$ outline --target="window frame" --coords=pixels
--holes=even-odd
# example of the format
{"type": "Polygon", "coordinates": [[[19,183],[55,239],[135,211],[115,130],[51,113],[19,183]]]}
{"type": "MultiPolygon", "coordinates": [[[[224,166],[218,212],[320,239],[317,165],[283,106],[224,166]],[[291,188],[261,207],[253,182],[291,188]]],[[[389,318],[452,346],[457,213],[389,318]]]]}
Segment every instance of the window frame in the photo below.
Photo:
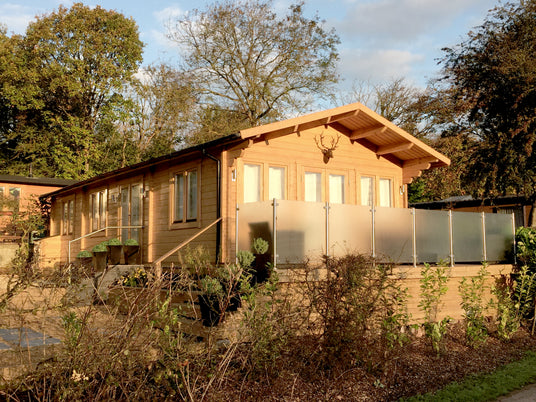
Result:
{"type": "Polygon", "coordinates": [[[171,206],[170,210],[171,222],[171,227],[179,228],[182,227],[195,227],[199,225],[201,220],[201,170],[200,166],[197,166],[172,172],[170,193],[171,195],[171,206]],[[177,190],[177,185],[179,182],[180,177],[183,184],[182,199],[182,218],[177,216],[178,207],[177,190]],[[189,218],[188,215],[192,210],[188,209],[191,204],[191,195],[195,194],[195,218],[189,218]],[[189,181],[192,172],[195,172],[196,176],[196,187],[194,191],[190,191],[191,185],[189,181]]]}
{"type": "Polygon", "coordinates": [[[244,162],[242,166],[243,175],[242,184],[242,192],[243,203],[259,202],[264,200],[264,188],[265,190],[264,181],[264,167],[262,163],[250,162],[244,162]],[[258,185],[257,200],[253,201],[246,198],[246,166],[254,166],[258,168],[258,185]]]}
{"type": "Polygon", "coordinates": [[[379,177],[378,180],[378,193],[377,202],[379,207],[386,208],[393,208],[394,204],[394,197],[393,185],[394,181],[392,178],[388,177],[379,177]],[[389,197],[388,204],[390,205],[381,205],[382,199],[382,193],[381,191],[382,187],[381,185],[382,181],[388,181],[389,183],[389,188],[388,186],[389,192],[389,197]]]}
{"type": "Polygon", "coordinates": [[[65,236],[74,234],[74,213],[75,207],[74,202],[74,198],[70,198],[62,201],[62,205],[61,234],[65,236]]]}
{"type": "Polygon", "coordinates": [[[107,210],[107,196],[108,192],[107,189],[99,189],[101,190],[94,191],[89,194],[89,221],[91,232],[98,231],[102,229],[106,228],[108,211],[107,210]]]}
{"type": "Polygon", "coordinates": [[[270,185],[270,173],[271,169],[283,169],[283,184],[282,182],[283,197],[276,199],[284,200],[288,199],[288,188],[287,190],[288,182],[288,177],[287,170],[288,172],[287,166],[274,164],[268,164],[267,166],[266,181],[267,185],[266,186],[266,200],[271,200],[275,197],[270,197],[271,186],[270,185]]]}

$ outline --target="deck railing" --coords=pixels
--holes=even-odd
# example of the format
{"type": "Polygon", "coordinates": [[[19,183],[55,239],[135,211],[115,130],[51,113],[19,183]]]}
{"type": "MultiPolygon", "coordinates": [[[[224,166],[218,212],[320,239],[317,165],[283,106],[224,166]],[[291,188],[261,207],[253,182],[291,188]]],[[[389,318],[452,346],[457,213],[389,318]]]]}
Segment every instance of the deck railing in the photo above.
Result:
{"type": "Polygon", "coordinates": [[[452,266],[457,263],[504,262],[511,255],[515,246],[515,222],[513,214],[503,214],[439,211],[396,208],[389,208],[282,200],[275,200],[253,203],[237,204],[236,251],[250,248],[253,239],[260,237],[270,241],[270,250],[274,264],[299,263],[308,258],[318,258],[323,255],[338,256],[350,251],[368,254],[377,258],[403,264],[412,264],[446,262],[452,266]]]}

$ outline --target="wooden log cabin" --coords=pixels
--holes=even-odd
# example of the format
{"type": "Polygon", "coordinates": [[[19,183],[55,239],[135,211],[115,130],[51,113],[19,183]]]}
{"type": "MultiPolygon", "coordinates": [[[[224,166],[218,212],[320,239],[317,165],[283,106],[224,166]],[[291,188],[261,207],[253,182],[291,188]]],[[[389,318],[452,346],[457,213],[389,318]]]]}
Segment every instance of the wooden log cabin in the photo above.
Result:
{"type": "MultiPolygon", "coordinates": [[[[236,204],[276,199],[403,208],[408,208],[406,185],[424,169],[448,166],[449,159],[360,103],[356,103],[336,108],[247,129],[232,135],[94,177],[47,194],[51,201],[50,236],[41,241],[41,262],[43,266],[68,263],[81,250],[88,250],[101,241],[114,237],[124,240],[133,238],[139,241],[143,264],[155,263],[181,243],[187,243],[192,247],[203,245],[215,261],[234,261],[236,246],[236,204]],[[188,240],[202,232],[197,238],[188,240]]],[[[178,256],[175,252],[165,258],[167,262],[177,262],[178,256]]]]}

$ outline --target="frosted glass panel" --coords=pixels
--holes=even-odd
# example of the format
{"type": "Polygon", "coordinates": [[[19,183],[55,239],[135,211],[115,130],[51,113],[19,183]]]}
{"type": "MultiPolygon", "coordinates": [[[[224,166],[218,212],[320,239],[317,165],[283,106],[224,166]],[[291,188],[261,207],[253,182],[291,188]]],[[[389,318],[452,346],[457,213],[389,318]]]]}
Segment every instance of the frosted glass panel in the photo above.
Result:
{"type": "Polygon", "coordinates": [[[449,256],[450,252],[449,225],[449,212],[441,211],[415,210],[416,228],[417,261],[420,263],[426,262],[431,263],[436,263],[442,260],[446,261],[450,261],[449,256]]]}
{"type": "Polygon", "coordinates": [[[342,175],[337,175],[329,174],[329,203],[344,204],[344,187],[345,177],[342,175]]]}
{"type": "Polygon", "coordinates": [[[379,259],[386,259],[398,263],[413,263],[412,220],[411,210],[399,208],[376,208],[375,217],[375,234],[376,254],[379,259]]]}
{"type": "Polygon", "coordinates": [[[323,203],[316,203],[297,201],[279,201],[277,211],[277,263],[297,263],[301,262],[306,258],[317,259],[325,253],[325,209],[323,203]]]}
{"type": "Polygon", "coordinates": [[[244,202],[255,202],[260,201],[260,187],[261,169],[260,165],[244,164],[244,202]]]}
{"type": "Polygon", "coordinates": [[[269,253],[272,253],[273,210],[271,201],[265,201],[261,202],[240,204],[238,214],[238,250],[250,250],[253,239],[260,237],[270,242],[269,253]]]}
{"type": "Polygon", "coordinates": [[[275,198],[280,200],[285,198],[285,168],[281,167],[269,167],[269,199],[272,200],[275,198]]]}
{"type": "Polygon", "coordinates": [[[305,172],[305,195],[304,199],[308,202],[322,202],[321,189],[321,173],[309,172],[305,172]]]}
{"type": "Polygon", "coordinates": [[[486,238],[486,243],[487,261],[505,261],[507,258],[507,252],[513,251],[513,241],[514,239],[512,218],[512,214],[496,214],[486,213],[485,216],[486,238]]]}
{"type": "Polygon", "coordinates": [[[372,251],[372,215],[368,206],[343,205],[331,204],[329,212],[329,247],[330,255],[341,256],[348,252],[357,252],[363,254],[371,255],[372,251]]]}
{"type": "Polygon", "coordinates": [[[453,250],[455,262],[479,262],[483,260],[483,248],[482,225],[481,214],[477,213],[461,212],[452,212],[453,228],[453,250]]]}
{"type": "Polygon", "coordinates": [[[371,177],[361,177],[360,181],[361,193],[361,205],[364,206],[372,206],[373,204],[373,178],[371,177]]]}

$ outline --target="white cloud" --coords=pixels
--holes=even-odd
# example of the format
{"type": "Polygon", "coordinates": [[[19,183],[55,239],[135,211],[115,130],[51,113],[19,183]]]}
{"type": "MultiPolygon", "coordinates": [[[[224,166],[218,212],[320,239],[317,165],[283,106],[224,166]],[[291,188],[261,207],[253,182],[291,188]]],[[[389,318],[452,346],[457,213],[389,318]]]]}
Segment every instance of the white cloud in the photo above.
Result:
{"type": "Polygon", "coordinates": [[[451,24],[453,19],[457,17],[466,10],[479,4],[487,4],[490,0],[381,0],[373,2],[358,2],[348,8],[345,16],[336,23],[336,29],[343,35],[359,35],[365,40],[369,39],[375,42],[387,40],[391,43],[411,40],[425,34],[439,30],[451,24]]]}
{"type": "Polygon", "coordinates": [[[405,51],[390,49],[368,50],[342,49],[340,56],[340,73],[346,80],[346,85],[355,80],[377,82],[386,81],[391,79],[405,76],[409,76],[413,68],[412,65],[420,62],[425,58],[421,55],[412,53],[405,51]]]}
{"type": "Polygon", "coordinates": [[[35,12],[33,8],[13,3],[4,3],[0,5],[0,23],[6,26],[8,32],[13,32],[19,34],[23,34],[26,30],[28,23],[33,20],[35,16],[35,12]]]}

